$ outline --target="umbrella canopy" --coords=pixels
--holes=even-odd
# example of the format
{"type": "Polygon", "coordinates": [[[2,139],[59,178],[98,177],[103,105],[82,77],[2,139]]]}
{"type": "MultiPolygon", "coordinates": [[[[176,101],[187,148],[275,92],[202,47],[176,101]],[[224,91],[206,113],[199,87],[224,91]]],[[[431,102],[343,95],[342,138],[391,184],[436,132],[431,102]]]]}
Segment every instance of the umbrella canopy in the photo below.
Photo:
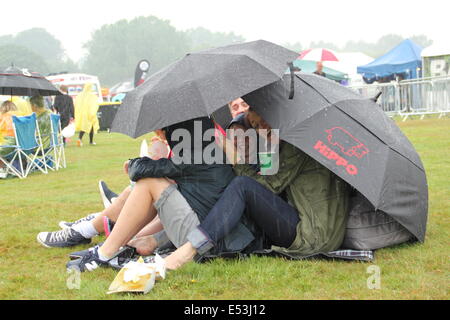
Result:
{"type": "Polygon", "coordinates": [[[298,58],[298,59],[302,60],[319,61],[338,61],[338,59],[334,53],[331,50],[323,48],[316,48],[312,49],[308,49],[303,51],[298,58]]]}
{"type": "Polygon", "coordinates": [[[424,168],[420,159],[413,146],[396,125],[375,103],[334,82],[319,76],[299,73],[295,79],[295,96],[291,101],[288,97],[290,76],[246,95],[242,98],[274,128],[280,130],[280,138],[296,146],[347,182],[362,194],[378,209],[386,213],[395,219],[419,239],[423,242],[425,234],[428,206],[428,190],[424,168]]]}
{"type": "Polygon", "coordinates": [[[120,132],[135,138],[154,130],[183,121],[209,115],[229,102],[243,95],[280,79],[285,71],[287,64],[296,58],[298,54],[275,44],[262,40],[226,46],[189,54],[149,77],[145,82],[132,91],[128,92],[114,120],[111,131],[120,132]]]}
{"type": "Polygon", "coordinates": [[[39,95],[44,96],[57,95],[61,95],[61,93],[53,84],[38,73],[33,73],[14,67],[9,67],[0,73],[0,95],[23,96],[30,96],[39,95]]]}

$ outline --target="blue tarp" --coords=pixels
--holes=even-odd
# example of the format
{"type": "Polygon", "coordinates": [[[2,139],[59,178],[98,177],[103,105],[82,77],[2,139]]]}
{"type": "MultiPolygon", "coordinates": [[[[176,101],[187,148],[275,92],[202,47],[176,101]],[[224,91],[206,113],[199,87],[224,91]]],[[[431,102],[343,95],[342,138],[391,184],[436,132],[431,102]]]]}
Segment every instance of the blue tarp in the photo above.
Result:
{"type": "Polygon", "coordinates": [[[390,78],[394,79],[396,75],[400,75],[405,79],[413,79],[418,77],[418,68],[421,68],[421,54],[422,48],[409,39],[406,39],[384,55],[376,59],[369,64],[357,67],[357,72],[362,75],[365,82],[370,83],[385,78],[390,78]]]}

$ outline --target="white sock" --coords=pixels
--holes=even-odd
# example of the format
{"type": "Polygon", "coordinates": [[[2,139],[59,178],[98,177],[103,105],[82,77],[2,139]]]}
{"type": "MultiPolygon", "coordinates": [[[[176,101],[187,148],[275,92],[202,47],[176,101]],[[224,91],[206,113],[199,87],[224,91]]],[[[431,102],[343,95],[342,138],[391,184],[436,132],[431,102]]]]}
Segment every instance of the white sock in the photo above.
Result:
{"type": "Polygon", "coordinates": [[[111,259],[111,258],[106,256],[101,253],[101,247],[100,247],[97,252],[100,260],[102,261],[106,261],[105,262],[111,259]]]}
{"type": "Polygon", "coordinates": [[[88,239],[93,238],[93,237],[98,235],[99,234],[97,230],[95,228],[92,220],[88,221],[85,221],[78,223],[71,227],[76,231],[79,232],[82,236],[88,239]]]}

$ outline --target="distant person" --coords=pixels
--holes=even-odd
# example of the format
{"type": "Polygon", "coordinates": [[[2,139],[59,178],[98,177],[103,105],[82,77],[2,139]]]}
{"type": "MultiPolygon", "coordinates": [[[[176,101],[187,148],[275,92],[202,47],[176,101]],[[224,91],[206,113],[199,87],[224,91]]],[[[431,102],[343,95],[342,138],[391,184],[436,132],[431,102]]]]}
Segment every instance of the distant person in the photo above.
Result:
{"type": "Polygon", "coordinates": [[[322,71],[323,69],[323,63],[320,61],[319,60],[316,64],[316,69],[313,73],[320,76],[326,77],[326,74],[322,71]]]}
{"type": "Polygon", "coordinates": [[[99,122],[97,116],[97,112],[99,108],[98,98],[92,91],[92,83],[86,83],[81,93],[76,96],[75,101],[75,123],[76,131],[79,131],[79,138],[76,144],[81,147],[82,145],[82,139],[85,132],[89,132],[89,141],[91,145],[95,145],[95,142],[93,141],[94,135],[99,129],[99,122]]]}
{"type": "MultiPolygon", "coordinates": [[[[60,115],[61,128],[65,128],[70,122],[74,117],[74,106],[72,98],[68,94],[68,87],[63,84],[60,88],[61,95],[56,96],[53,107],[56,112],[60,115]]],[[[66,143],[66,139],[67,138],[63,137],[64,144],[66,143]]]]}
{"type": "Polygon", "coordinates": [[[51,126],[51,122],[50,115],[53,113],[48,109],[45,106],[44,98],[41,96],[34,96],[29,99],[32,111],[36,113],[38,126],[39,126],[39,130],[41,135],[43,147],[45,149],[50,146],[51,126]]]}

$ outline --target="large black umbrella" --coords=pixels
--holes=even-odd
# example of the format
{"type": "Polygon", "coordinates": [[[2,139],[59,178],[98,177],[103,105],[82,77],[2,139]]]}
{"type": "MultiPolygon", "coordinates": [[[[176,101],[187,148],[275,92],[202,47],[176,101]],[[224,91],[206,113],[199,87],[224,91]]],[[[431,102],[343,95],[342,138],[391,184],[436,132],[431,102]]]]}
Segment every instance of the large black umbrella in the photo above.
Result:
{"type": "Polygon", "coordinates": [[[31,73],[15,67],[9,67],[0,73],[0,95],[21,96],[30,96],[39,95],[43,96],[60,95],[60,92],[53,84],[38,73],[31,73]]]}
{"type": "Polygon", "coordinates": [[[202,116],[210,115],[215,111],[234,99],[280,79],[287,68],[287,63],[292,61],[298,57],[297,53],[272,43],[262,40],[226,46],[189,54],[148,78],[145,82],[132,91],[128,92],[114,120],[111,131],[123,133],[135,138],[149,132],[172,124],[202,116]]]}
{"type": "Polygon", "coordinates": [[[428,190],[424,168],[418,154],[410,142],[402,133],[393,120],[390,119],[374,101],[366,99],[349,89],[322,77],[300,73],[296,75],[294,84],[295,94],[292,100],[288,99],[291,81],[289,76],[244,96],[244,100],[273,127],[280,130],[280,138],[296,146],[350,184],[367,198],[375,208],[388,214],[410,231],[418,240],[423,241],[425,236],[428,206],[428,190]]]}

